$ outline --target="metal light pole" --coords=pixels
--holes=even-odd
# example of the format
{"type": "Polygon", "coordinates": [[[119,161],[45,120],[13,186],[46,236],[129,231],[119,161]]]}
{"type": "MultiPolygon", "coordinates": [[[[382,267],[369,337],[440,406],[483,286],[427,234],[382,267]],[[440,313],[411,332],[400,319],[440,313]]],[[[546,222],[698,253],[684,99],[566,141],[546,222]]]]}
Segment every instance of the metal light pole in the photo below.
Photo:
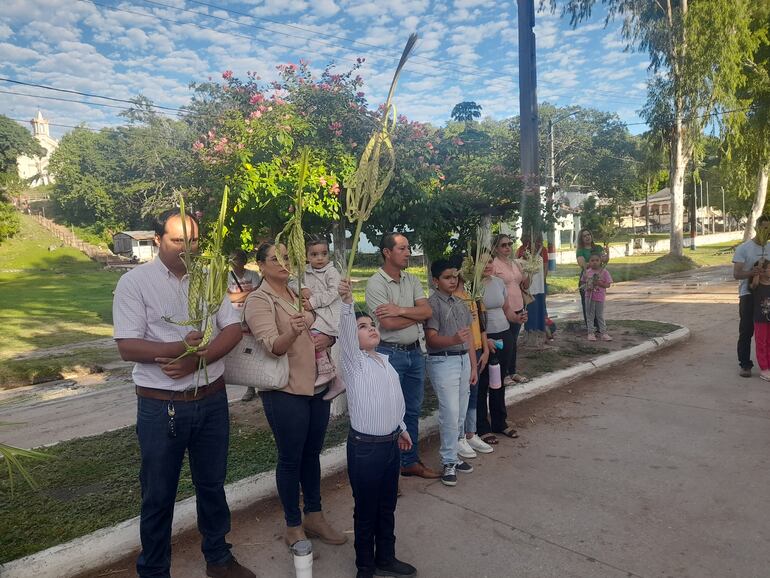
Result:
{"type": "MultiPolygon", "coordinates": [[[[547,192],[547,201],[549,206],[555,211],[555,191],[556,187],[555,174],[554,126],[559,122],[577,114],[580,110],[577,110],[556,118],[550,118],[548,122],[549,156],[549,186],[547,192]]],[[[555,247],[556,245],[555,238],[555,223],[552,223],[547,233],[549,260],[548,266],[550,271],[556,271],[555,247]]]]}
{"type": "Polygon", "coordinates": [[[535,17],[534,0],[518,0],[519,78],[520,130],[520,154],[521,170],[524,186],[521,197],[520,212],[523,231],[541,231],[538,151],[538,117],[536,89],[537,85],[536,72],[536,43],[534,31],[535,17]]]}

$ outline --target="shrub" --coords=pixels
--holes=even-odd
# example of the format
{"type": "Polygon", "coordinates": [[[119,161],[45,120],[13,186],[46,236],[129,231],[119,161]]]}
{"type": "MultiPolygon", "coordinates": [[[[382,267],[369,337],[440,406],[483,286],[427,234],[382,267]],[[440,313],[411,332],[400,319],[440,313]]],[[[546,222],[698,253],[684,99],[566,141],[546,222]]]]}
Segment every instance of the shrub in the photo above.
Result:
{"type": "Polygon", "coordinates": [[[18,233],[21,227],[21,221],[18,213],[10,203],[0,201],[0,243],[18,233]]]}

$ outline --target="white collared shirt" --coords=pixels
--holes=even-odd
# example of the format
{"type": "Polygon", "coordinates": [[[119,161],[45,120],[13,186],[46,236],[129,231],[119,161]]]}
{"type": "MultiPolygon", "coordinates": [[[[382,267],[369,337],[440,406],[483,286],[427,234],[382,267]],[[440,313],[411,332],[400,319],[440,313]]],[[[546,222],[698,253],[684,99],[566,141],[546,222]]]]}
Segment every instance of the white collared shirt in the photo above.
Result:
{"type": "MultiPolygon", "coordinates": [[[[193,328],[166,321],[164,317],[180,322],[188,320],[187,298],[189,281],[186,274],[181,280],[168,270],[158,256],[152,261],[138,266],[121,277],[114,292],[113,311],[114,339],[137,339],[165,343],[182,341],[193,328]]],[[[132,374],[135,384],[144,387],[177,391],[206,384],[205,376],[197,372],[178,379],[173,379],[165,375],[159,365],[154,363],[136,363],[132,374]]],[[[240,323],[239,313],[231,306],[226,295],[215,317],[212,340],[228,325],[240,323]]],[[[224,374],[224,361],[221,359],[207,365],[208,383],[212,382],[224,374]]]]}
{"type": "Polygon", "coordinates": [[[353,304],[341,303],[339,340],[342,376],[347,388],[348,408],[351,427],[358,432],[367,435],[386,435],[395,431],[399,425],[405,432],[406,426],[403,420],[405,413],[405,403],[398,375],[388,360],[388,356],[375,352],[376,359],[361,350],[359,345],[358,334],[353,304]]]}

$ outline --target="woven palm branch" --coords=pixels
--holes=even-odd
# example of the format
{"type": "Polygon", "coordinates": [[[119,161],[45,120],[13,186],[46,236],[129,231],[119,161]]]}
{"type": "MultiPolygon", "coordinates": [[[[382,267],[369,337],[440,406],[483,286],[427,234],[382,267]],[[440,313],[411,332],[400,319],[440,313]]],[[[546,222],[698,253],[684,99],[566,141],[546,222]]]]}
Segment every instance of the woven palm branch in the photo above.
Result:
{"type": "Polygon", "coordinates": [[[461,270],[465,284],[465,290],[469,295],[471,300],[475,302],[483,298],[485,286],[483,282],[483,271],[491,259],[491,250],[489,244],[489,239],[482,227],[477,227],[476,236],[475,252],[469,241],[466,257],[463,260],[461,270]]]}
{"type": "Polygon", "coordinates": [[[355,222],[355,230],[352,240],[352,246],[346,272],[351,272],[363,224],[370,216],[373,209],[380,200],[391,181],[395,171],[395,156],[391,138],[396,123],[397,115],[392,100],[400,75],[417,41],[417,33],[412,33],[409,37],[393,77],[379,124],[363,150],[357,169],[345,183],[346,193],[346,215],[351,224],[355,222]]]}
{"type": "MultiPolygon", "coordinates": [[[[227,291],[228,260],[223,251],[224,238],[227,231],[225,224],[229,194],[227,185],[224,189],[218,218],[208,245],[202,253],[195,254],[192,249],[192,244],[187,229],[187,219],[183,194],[179,196],[179,204],[185,247],[183,257],[189,283],[187,295],[188,319],[182,321],[164,317],[165,321],[182,326],[190,326],[203,333],[203,339],[200,345],[196,347],[186,345],[186,351],[177,360],[196,353],[200,349],[205,349],[210,342],[217,314],[227,291]]],[[[200,357],[198,367],[198,380],[202,373],[207,385],[208,381],[206,358],[200,357]]],[[[199,385],[196,381],[195,390],[199,385]]]]}
{"type": "MultiPolygon", "coordinates": [[[[8,475],[10,489],[12,494],[14,489],[14,475],[19,474],[29,486],[35,490],[38,486],[34,479],[20,460],[24,458],[41,460],[42,459],[49,459],[51,455],[33,450],[29,450],[20,448],[2,443],[0,443],[0,453],[6,464],[8,475]]],[[[1,424],[5,426],[11,424],[1,424]]]]}
{"type": "Polygon", "coordinates": [[[296,305],[298,312],[303,310],[301,292],[305,267],[306,255],[304,232],[302,228],[303,202],[303,192],[307,178],[309,154],[309,147],[304,147],[301,153],[299,167],[297,188],[294,196],[293,211],[283,230],[277,235],[275,241],[276,257],[281,265],[289,271],[296,273],[297,285],[297,301],[296,305]],[[283,255],[277,248],[283,243],[287,246],[288,263],[283,260],[283,255]]]}

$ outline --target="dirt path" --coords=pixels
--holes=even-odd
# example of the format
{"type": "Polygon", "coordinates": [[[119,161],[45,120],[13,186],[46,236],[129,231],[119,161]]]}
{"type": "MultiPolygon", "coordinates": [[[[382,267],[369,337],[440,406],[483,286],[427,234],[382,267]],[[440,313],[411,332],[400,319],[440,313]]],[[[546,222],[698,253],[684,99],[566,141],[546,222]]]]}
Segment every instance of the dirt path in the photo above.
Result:
{"type": "MultiPolygon", "coordinates": [[[[644,318],[687,325],[692,331],[691,340],[656,356],[601,373],[514,407],[510,413],[522,435],[517,441],[502,440],[493,454],[473,460],[475,472],[462,478],[454,489],[438,483],[403,478],[397,517],[398,556],[417,565],[422,578],[579,577],[685,577],[766,576],[770,561],[767,538],[770,533],[770,500],[766,488],[768,465],[767,440],[770,435],[770,388],[758,378],[739,379],[734,349],[737,332],[736,288],[726,267],[655,280],[618,285],[609,293],[609,318],[644,318]]],[[[269,501],[235,514],[229,539],[239,560],[265,577],[293,576],[290,559],[280,540],[284,520],[276,501],[269,501]]],[[[346,478],[340,476],[326,481],[323,492],[326,517],[350,535],[352,528],[352,502],[346,478]]],[[[196,531],[174,540],[173,576],[195,578],[205,575],[196,531]]],[[[339,547],[314,544],[322,556],[313,566],[315,576],[354,576],[352,543],[339,547]]],[[[135,558],[127,558],[105,571],[118,576],[131,576],[135,558]]],[[[436,443],[423,445],[423,457],[431,466],[437,463],[436,443]]]]}

